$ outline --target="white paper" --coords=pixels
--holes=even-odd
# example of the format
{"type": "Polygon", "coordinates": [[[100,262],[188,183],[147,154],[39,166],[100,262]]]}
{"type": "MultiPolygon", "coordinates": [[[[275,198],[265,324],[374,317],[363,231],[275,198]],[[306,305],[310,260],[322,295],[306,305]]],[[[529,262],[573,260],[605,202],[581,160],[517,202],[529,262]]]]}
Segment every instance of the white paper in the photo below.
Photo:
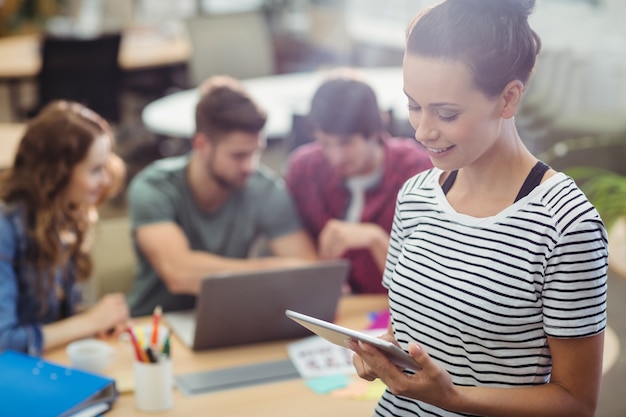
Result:
{"type": "MultiPolygon", "coordinates": [[[[356,372],[352,364],[353,351],[334,344],[319,336],[314,335],[292,343],[287,345],[287,350],[290,358],[302,378],[310,378],[341,374],[355,374],[356,372]]],[[[377,337],[385,330],[383,329],[370,329],[361,332],[377,337]]]]}
{"type": "Polygon", "coordinates": [[[341,347],[331,343],[319,336],[311,336],[304,339],[288,344],[287,349],[290,358],[302,378],[311,378],[341,374],[354,374],[355,370],[352,363],[352,358],[353,352],[346,348],[341,347]]]}
{"type": "Polygon", "coordinates": [[[107,411],[111,407],[106,403],[97,403],[71,415],[71,417],[91,417],[98,416],[107,411]]]}

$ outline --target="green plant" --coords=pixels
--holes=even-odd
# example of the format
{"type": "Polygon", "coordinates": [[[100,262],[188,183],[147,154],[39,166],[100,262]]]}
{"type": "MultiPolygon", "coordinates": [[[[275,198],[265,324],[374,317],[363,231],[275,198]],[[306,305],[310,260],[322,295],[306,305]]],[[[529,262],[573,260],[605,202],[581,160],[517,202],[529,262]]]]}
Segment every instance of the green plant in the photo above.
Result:
{"type": "Polygon", "coordinates": [[[585,194],[598,211],[607,229],[610,229],[613,224],[621,217],[626,215],[626,176],[601,168],[580,166],[567,169],[565,173],[574,179],[585,194]]]}
{"type": "Polygon", "coordinates": [[[65,8],[67,0],[4,0],[5,4],[0,0],[0,5],[7,8],[10,11],[5,14],[0,12],[0,23],[4,26],[0,32],[1,33],[17,33],[25,27],[33,26],[31,29],[41,29],[47,19],[57,14],[65,8]]]}

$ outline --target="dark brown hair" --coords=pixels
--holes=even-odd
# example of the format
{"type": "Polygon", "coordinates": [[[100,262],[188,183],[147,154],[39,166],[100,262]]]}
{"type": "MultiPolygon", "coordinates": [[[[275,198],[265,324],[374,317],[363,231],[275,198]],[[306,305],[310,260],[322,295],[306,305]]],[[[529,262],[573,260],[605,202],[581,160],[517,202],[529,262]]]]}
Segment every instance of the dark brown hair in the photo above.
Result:
{"type": "Polygon", "coordinates": [[[311,128],[320,130],[328,134],[347,135],[359,133],[368,138],[384,129],[382,119],[375,92],[356,72],[345,69],[341,69],[331,73],[327,79],[317,89],[312,99],[308,120],[311,128]]]}
{"type": "Polygon", "coordinates": [[[204,134],[212,140],[218,139],[224,134],[235,131],[242,131],[250,133],[258,133],[263,129],[268,115],[250,96],[239,81],[229,76],[213,76],[200,85],[200,99],[196,107],[195,117],[196,123],[196,131],[204,134]]]}
{"type": "MultiPolygon", "coordinates": [[[[66,101],[55,101],[43,108],[36,118],[30,121],[20,142],[11,168],[4,172],[0,178],[0,199],[7,203],[22,203],[25,210],[25,228],[29,243],[25,261],[36,265],[41,278],[39,282],[42,299],[45,288],[50,288],[57,268],[65,269],[68,262],[75,264],[78,281],[83,281],[90,275],[92,267],[91,259],[84,247],[85,238],[95,219],[95,207],[77,207],[67,202],[64,196],[75,166],[84,159],[96,138],[106,136],[113,146],[114,139],[110,127],[106,121],[94,112],[80,104],[66,101]],[[72,242],[61,242],[62,232],[74,233],[75,237],[72,242]]],[[[105,200],[118,190],[124,179],[124,163],[112,152],[106,168],[111,178],[110,186],[103,192],[100,202],[105,200]]]]}
{"type": "Polygon", "coordinates": [[[508,83],[516,79],[526,85],[534,68],[536,58],[541,48],[540,37],[529,27],[528,18],[534,8],[535,0],[447,0],[419,14],[408,27],[406,54],[464,62],[473,72],[476,86],[488,96],[492,97],[500,94],[508,83]]]}

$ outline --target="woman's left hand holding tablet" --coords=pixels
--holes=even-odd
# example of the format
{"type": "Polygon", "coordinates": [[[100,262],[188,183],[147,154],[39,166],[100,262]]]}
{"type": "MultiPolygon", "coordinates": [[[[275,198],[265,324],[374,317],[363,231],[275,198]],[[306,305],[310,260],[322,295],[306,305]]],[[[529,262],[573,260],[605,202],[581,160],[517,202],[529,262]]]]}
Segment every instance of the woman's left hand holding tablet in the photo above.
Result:
{"type": "Polygon", "coordinates": [[[409,343],[408,352],[417,364],[421,366],[422,370],[412,374],[404,372],[375,347],[368,344],[351,341],[348,346],[355,352],[353,363],[359,377],[371,381],[377,378],[381,379],[393,394],[420,400],[441,407],[449,409],[450,405],[459,393],[457,388],[452,382],[450,374],[436,363],[421,346],[414,342],[409,343]]]}

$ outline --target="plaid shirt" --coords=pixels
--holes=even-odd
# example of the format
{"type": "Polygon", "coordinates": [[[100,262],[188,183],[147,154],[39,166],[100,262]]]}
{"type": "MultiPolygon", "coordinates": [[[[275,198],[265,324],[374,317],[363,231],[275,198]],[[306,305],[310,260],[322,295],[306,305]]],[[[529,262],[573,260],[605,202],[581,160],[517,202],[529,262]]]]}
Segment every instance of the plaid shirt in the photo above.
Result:
{"type": "MultiPolygon", "coordinates": [[[[295,149],[290,158],[286,177],[286,181],[307,230],[316,242],[321,231],[329,219],[344,219],[351,197],[350,192],[327,160],[320,146],[313,142],[295,149]]],[[[390,234],[395,208],[395,204],[398,191],[407,179],[424,170],[431,168],[432,164],[427,154],[416,141],[408,139],[389,138],[383,141],[384,151],[384,168],[381,180],[365,192],[365,202],[361,218],[361,223],[375,223],[382,227],[386,232],[390,234]]],[[[355,249],[345,253],[343,257],[351,262],[351,270],[349,278],[349,284],[353,293],[385,293],[386,289],[382,285],[382,273],[368,249],[355,249]]]]}

